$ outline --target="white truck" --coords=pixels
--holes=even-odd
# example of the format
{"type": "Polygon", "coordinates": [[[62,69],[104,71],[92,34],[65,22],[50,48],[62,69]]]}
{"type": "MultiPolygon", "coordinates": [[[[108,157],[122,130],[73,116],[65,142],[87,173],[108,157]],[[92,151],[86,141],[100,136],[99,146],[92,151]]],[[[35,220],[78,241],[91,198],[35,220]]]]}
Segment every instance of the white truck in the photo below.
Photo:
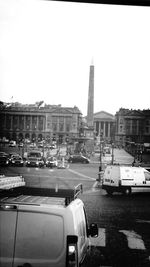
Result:
{"type": "Polygon", "coordinates": [[[74,189],[58,189],[57,187],[53,189],[47,188],[26,187],[23,178],[18,176],[19,177],[1,177],[0,192],[0,266],[5,267],[75,267],[84,266],[89,249],[90,243],[90,237],[98,237],[98,229],[96,224],[88,225],[86,214],[83,202],[77,197],[82,191],[82,184],[77,185],[74,189]]]}
{"type": "Polygon", "coordinates": [[[108,194],[113,194],[113,192],[120,192],[124,194],[129,195],[133,192],[142,192],[149,191],[150,193],[150,172],[148,172],[145,168],[128,166],[112,165],[108,165],[105,170],[103,175],[102,182],[102,188],[105,189],[108,194]]]}

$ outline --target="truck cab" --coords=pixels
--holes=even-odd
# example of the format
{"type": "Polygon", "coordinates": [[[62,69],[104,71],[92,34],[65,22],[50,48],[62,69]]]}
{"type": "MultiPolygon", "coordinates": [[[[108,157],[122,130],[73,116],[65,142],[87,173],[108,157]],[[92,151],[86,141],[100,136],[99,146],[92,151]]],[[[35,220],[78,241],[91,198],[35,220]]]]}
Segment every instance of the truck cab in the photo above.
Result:
{"type": "Polygon", "coordinates": [[[84,261],[87,255],[90,244],[89,237],[98,237],[98,230],[97,225],[93,223],[89,227],[84,204],[77,196],[82,192],[82,184],[77,185],[74,189],[42,188],[28,187],[20,184],[25,182],[20,178],[20,183],[18,181],[18,186],[9,189],[8,182],[6,190],[4,187],[4,182],[1,190],[0,205],[0,215],[1,219],[0,234],[0,257],[1,266],[6,267],[17,267],[21,266],[36,267],[73,267],[84,266],[84,261]]]}

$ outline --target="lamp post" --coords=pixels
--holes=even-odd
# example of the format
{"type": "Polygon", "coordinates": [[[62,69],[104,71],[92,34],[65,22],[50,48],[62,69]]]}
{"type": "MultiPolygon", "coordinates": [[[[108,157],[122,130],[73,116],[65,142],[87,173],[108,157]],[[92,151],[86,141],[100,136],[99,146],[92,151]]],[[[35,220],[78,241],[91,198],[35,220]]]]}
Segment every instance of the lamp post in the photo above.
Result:
{"type": "Polygon", "coordinates": [[[100,137],[99,135],[100,139],[100,155],[99,159],[100,157],[99,168],[98,177],[98,181],[101,182],[102,168],[102,147],[101,138],[103,134],[103,132],[101,129],[100,133],[100,137]]]}
{"type": "Polygon", "coordinates": [[[113,166],[114,160],[114,144],[112,142],[112,156],[111,163],[113,166]]]}
{"type": "Polygon", "coordinates": [[[101,141],[103,134],[103,130],[101,130],[100,133],[100,159],[99,172],[103,171],[102,170],[102,139],[101,141]]]}
{"type": "Polygon", "coordinates": [[[102,154],[101,141],[100,142],[100,160],[99,165],[100,163],[99,168],[99,172],[103,171],[102,170],[102,154]]]}

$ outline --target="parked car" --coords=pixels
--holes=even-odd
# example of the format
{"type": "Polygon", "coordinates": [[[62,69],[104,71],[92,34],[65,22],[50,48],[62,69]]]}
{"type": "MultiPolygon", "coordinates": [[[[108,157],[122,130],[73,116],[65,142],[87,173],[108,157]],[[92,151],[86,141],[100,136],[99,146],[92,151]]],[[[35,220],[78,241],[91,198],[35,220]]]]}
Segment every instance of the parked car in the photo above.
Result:
{"type": "Polygon", "coordinates": [[[46,161],[46,167],[57,167],[58,166],[58,162],[56,158],[52,156],[50,157],[48,157],[46,161]]]}
{"type": "Polygon", "coordinates": [[[7,155],[3,154],[1,154],[0,157],[0,166],[3,166],[4,167],[9,165],[9,159],[7,155]]]}
{"type": "Polygon", "coordinates": [[[88,158],[82,155],[71,155],[68,160],[69,163],[89,163],[90,161],[88,158]]]}
{"type": "Polygon", "coordinates": [[[10,155],[8,156],[9,158],[9,163],[11,163],[12,159],[15,157],[19,157],[21,155],[15,152],[13,152],[8,154],[10,155]]]}
{"type": "Polygon", "coordinates": [[[19,155],[20,156],[16,155],[18,156],[12,156],[10,160],[10,164],[13,166],[19,166],[23,167],[24,163],[23,158],[19,155]]]}
{"type": "Polygon", "coordinates": [[[44,164],[44,159],[41,157],[28,157],[26,162],[26,166],[29,167],[41,167],[39,168],[44,167],[45,163],[44,164]]]}

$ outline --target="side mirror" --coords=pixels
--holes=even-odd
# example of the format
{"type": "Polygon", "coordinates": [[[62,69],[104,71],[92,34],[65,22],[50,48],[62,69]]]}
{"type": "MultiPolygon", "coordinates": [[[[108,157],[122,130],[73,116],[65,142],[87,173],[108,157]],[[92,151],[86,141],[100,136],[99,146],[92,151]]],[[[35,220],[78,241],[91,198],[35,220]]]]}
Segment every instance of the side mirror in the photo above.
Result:
{"type": "Polygon", "coordinates": [[[98,228],[97,224],[93,223],[91,223],[89,229],[88,230],[88,234],[92,237],[98,237],[98,228]]]}

